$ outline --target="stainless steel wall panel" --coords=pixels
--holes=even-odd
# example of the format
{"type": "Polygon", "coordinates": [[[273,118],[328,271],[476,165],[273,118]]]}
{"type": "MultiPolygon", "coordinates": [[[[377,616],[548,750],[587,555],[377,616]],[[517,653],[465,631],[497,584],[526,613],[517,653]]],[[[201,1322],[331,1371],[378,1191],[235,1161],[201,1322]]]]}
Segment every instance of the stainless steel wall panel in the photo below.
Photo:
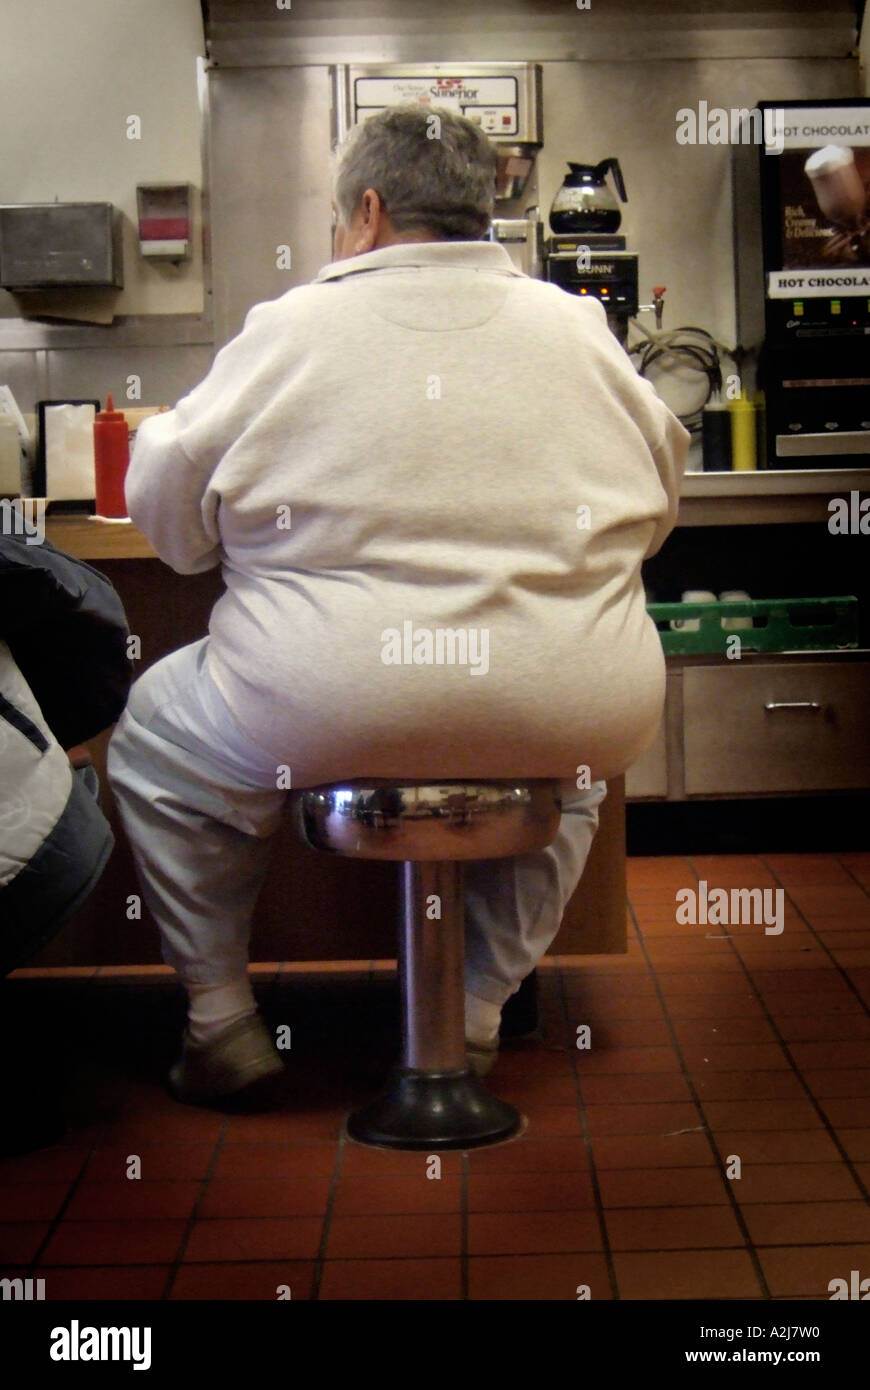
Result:
{"type": "Polygon", "coordinates": [[[0,351],[34,351],[52,348],[61,349],[77,347],[112,347],[123,349],[132,346],[166,346],[212,344],[214,336],[209,298],[204,315],[153,315],[119,316],[109,325],[103,325],[20,318],[0,318],[0,351]]]}
{"type": "Polygon", "coordinates": [[[247,311],[254,303],[278,297],[292,287],[309,282],[331,258],[330,83],[326,67],[294,68],[214,69],[209,75],[211,121],[209,155],[212,232],[212,264],[216,345],[220,345],[240,331],[247,311]],[[278,247],[290,246],[290,269],[278,268],[278,247]]]}
{"type": "Polygon", "coordinates": [[[107,392],[111,392],[117,409],[164,404],[172,406],[204,378],[213,362],[213,352],[209,345],[169,347],[144,347],[56,350],[48,352],[48,381],[45,396],[57,399],[98,397],[104,401],[107,392]],[[139,376],[141,383],[141,399],[132,399],[127,396],[128,377],[132,374],[139,376]]]}

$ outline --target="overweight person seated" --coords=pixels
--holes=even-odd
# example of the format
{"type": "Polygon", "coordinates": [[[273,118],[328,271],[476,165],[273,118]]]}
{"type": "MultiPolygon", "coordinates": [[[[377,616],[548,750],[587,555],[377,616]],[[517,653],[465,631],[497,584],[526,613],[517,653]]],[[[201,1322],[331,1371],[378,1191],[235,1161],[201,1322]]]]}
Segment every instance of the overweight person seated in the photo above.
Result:
{"type": "Polygon", "coordinates": [[[651,743],[663,708],[665,672],[660,640],[646,611],[640,564],[658,549],[675,523],[688,435],[613,339],[600,304],[523,275],[487,234],[493,209],[495,153],[480,129],[460,116],[410,106],[378,113],[352,131],[336,157],[334,258],[311,283],[251,309],[239,336],[220,351],[207,378],[171,411],[147,420],[139,431],[127,479],[129,514],[167,564],[186,575],[221,566],[226,588],[211,613],[208,636],[155,663],[137,680],[109,746],[108,769],[145,897],[189,998],[188,1024],[169,1082],[178,1100],[205,1105],[262,1096],[283,1066],[256,1006],[247,972],[250,921],[289,790],[344,779],[557,778],[563,785],[563,815],[555,843],[538,853],[466,866],[466,1040],[470,1064],[482,1075],[496,1058],[501,1009],[550,946],[587,860],[608,778],[621,774],[651,743]]]}

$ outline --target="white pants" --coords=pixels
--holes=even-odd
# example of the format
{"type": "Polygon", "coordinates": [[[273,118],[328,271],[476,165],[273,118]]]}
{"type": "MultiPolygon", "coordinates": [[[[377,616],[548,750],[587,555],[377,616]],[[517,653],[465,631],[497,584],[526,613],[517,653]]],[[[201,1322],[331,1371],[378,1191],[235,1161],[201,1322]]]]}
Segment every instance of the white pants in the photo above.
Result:
{"type": "MultiPolygon", "coordinates": [[[[209,638],[204,638],[155,663],[135,683],[108,747],[107,772],[135,861],[143,896],[161,931],[163,959],[177,970],[185,984],[222,984],[246,972],[252,912],[269,867],[271,843],[290,792],[276,789],[276,762],[250,740],[235,721],[208,672],[206,653],[209,638]]],[[[598,808],[607,791],[604,781],[585,791],[572,791],[564,798],[561,825],[554,843],[542,851],[515,858],[468,862],[465,867],[466,990],[478,997],[503,1006],[553,942],[566,906],[581,876],[598,823],[598,808]]]]}

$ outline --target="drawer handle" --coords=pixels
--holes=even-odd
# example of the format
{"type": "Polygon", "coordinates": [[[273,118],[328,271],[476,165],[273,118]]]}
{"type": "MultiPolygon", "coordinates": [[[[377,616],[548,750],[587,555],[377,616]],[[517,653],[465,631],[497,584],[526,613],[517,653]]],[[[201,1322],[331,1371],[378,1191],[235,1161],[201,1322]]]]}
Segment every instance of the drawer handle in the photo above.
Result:
{"type": "Polygon", "coordinates": [[[764,707],[766,711],[782,710],[796,710],[805,709],[814,711],[818,711],[822,708],[819,702],[811,701],[803,701],[799,702],[766,702],[764,707]]]}

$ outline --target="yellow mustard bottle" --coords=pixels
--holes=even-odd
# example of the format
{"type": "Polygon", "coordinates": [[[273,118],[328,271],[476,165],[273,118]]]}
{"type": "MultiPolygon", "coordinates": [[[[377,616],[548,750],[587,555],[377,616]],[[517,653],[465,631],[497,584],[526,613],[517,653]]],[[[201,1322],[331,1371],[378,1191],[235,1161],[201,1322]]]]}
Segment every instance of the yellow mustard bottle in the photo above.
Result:
{"type": "Polygon", "coordinates": [[[745,388],[738,399],[731,400],[728,405],[731,421],[732,455],[732,470],[737,471],[753,471],[757,466],[756,429],[755,406],[749,399],[745,388]]]}

